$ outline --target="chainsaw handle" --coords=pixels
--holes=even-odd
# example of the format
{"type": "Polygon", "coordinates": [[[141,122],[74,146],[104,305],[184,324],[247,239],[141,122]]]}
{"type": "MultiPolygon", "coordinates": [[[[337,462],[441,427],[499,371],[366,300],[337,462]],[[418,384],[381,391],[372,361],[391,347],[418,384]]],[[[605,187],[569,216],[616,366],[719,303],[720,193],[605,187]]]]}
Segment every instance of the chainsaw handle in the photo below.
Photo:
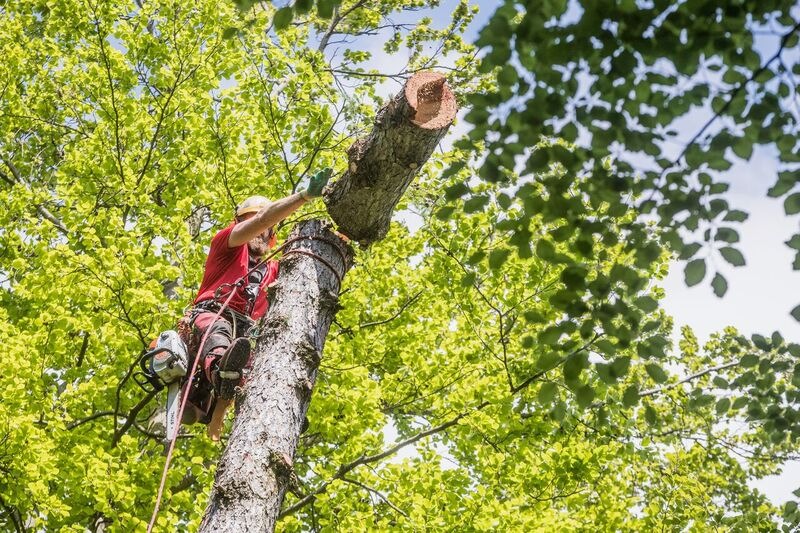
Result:
{"type": "Polygon", "coordinates": [[[164,385],[154,377],[142,372],[135,372],[132,376],[133,380],[147,393],[154,393],[159,391],[164,388],[164,385]]]}
{"type": "Polygon", "coordinates": [[[139,363],[141,371],[134,373],[133,377],[135,382],[146,392],[157,392],[163,389],[165,386],[158,377],[147,364],[146,361],[151,361],[154,356],[162,352],[168,352],[173,356],[172,351],[164,347],[161,347],[144,353],[140,358],[139,363]]]}

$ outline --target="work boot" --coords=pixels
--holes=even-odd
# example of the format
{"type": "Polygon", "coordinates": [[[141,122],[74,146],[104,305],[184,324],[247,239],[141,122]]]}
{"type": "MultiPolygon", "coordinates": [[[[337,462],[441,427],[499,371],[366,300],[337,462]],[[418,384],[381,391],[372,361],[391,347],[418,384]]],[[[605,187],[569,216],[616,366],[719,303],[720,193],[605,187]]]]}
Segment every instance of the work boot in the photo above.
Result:
{"type": "Polygon", "coordinates": [[[234,340],[219,360],[218,369],[216,373],[215,388],[220,398],[226,399],[230,399],[234,397],[236,387],[240,384],[244,367],[248,360],[250,351],[250,342],[248,338],[241,337],[234,340]]]}

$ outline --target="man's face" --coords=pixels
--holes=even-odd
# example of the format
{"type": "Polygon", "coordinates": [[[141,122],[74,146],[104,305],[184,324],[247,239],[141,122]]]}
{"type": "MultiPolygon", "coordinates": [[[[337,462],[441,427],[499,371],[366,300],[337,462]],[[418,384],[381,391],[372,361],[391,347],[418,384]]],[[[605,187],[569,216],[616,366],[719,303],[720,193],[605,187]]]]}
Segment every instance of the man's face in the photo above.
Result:
{"type": "MultiPolygon", "coordinates": [[[[260,257],[266,254],[270,249],[269,242],[274,228],[269,228],[269,229],[260,234],[248,242],[248,248],[251,256],[260,257]]],[[[239,221],[243,221],[255,216],[256,213],[247,213],[239,217],[239,221]]]]}

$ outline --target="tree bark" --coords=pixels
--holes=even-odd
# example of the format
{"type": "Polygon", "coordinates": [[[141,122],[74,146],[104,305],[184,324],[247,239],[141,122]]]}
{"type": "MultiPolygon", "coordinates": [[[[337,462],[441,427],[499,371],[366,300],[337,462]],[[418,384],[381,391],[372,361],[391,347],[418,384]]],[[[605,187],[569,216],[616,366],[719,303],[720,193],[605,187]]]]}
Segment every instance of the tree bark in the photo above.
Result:
{"type": "Polygon", "coordinates": [[[325,190],[324,199],[328,212],[342,233],[365,246],[385,237],[395,207],[413,178],[429,157],[454,120],[457,109],[454,97],[441,73],[420,72],[410,78],[402,91],[377,113],[373,130],[369,135],[358,140],[348,149],[348,169],[344,175],[325,190]]]}
{"type": "MultiPolygon", "coordinates": [[[[341,279],[352,266],[353,250],[326,222],[311,220],[295,226],[283,258],[278,279],[269,291],[270,307],[265,320],[265,331],[258,343],[251,380],[246,384],[227,447],[219,463],[209,505],[199,531],[210,532],[273,531],[285,493],[294,481],[293,459],[315,382],[325,340],[337,308],[341,279]]],[[[420,72],[409,80],[404,91],[377,114],[374,132],[349,148],[350,164],[348,172],[328,189],[325,200],[332,217],[345,234],[365,245],[386,235],[393,209],[413,177],[429,156],[455,117],[455,103],[442,75],[420,72]]]]}
{"type": "Polygon", "coordinates": [[[293,478],[293,458],[315,381],[324,343],[338,304],[339,280],[352,265],[352,250],[344,241],[330,230],[327,223],[312,220],[296,226],[289,239],[294,241],[285,249],[278,280],[270,287],[270,305],[263,336],[259,339],[251,380],[246,384],[227,447],[219,463],[210,503],[199,531],[217,532],[272,531],[285,493],[293,478]]]}

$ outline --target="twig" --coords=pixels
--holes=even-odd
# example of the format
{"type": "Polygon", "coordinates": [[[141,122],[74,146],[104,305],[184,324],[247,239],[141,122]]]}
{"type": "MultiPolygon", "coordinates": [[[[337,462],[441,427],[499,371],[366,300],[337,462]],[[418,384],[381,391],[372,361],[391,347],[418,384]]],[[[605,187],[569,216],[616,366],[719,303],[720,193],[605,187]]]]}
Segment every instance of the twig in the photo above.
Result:
{"type": "MultiPolygon", "coordinates": [[[[14,179],[14,181],[5,174],[0,171],[0,176],[6,181],[11,184],[18,183],[30,188],[30,184],[24,179],[15,165],[9,159],[1,158],[3,162],[10,170],[14,179]]],[[[44,218],[51,222],[63,235],[67,236],[69,232],[62,222],[56,217],[42,204],[37,204],[36,207],[37,212],[44,218]]]]}
{"type": "Polygon", "coordinates": [[[690,381],[697,379],[712,372],[726,369],[740,364],[739,360],[734,362],[728,363],[714,367],[708,368],[697,373],[686,377],[676,382],[660,387],[641,392],[638,396],[641,398],[661,393],[690,381]]]}
{"type": "Polygon", "coordinates": [[[360,487],[376,495],[385,503],[395,511],[405,517],[409,518],[408,514],[403,511],[394,504],[383,494],[378,490],[368,486],[352,478],[342,477],[342,480],[360,487]]]}
{"type": "Polygon", "coordinates": [[[800,21],[789,31],[783,35],[778,49],[773,56],[768,59],[761,67],[752,73],[748,80],[741,83],[730,93],[730,97],[722,107],[709,119],[686,145],[682,151],[668,168],[674,167],[687,152],[689,149],[716,120],[731,106],[733,101],[743,89],[769,67],[774,61],[780,57],[789,39],[800,27],[800,21]]]}
{"type": "MultiPolygon", "coordinates": [[[[297,502],[280,513],[278,519],[291,514],[315,500],[317,495],[326,491],[329,485],[334,481],[343,477],[358,466],[379,461],[397,452],[403,448],[427,437],[444,431],[457,424],[464,418],[492,404],[487,400],[469,410],[461,412],[446,422],[418,433],[402,441],[379,453],[368,456],[363,455],[357,459],[339,467],[335,475],[307,494],[297,502]]],[[[521,391],[543,375],[562,363],[571,355],[583,349],[591,343],[594,339],[582,347],[577,349],[560,359],[549,368],[537,372],[512,389],[512,395],[521,391]]]]}
{"type": "Polygon", "coordinates": [[[112,441],[112,447],[115,447],[121,438],[135,422],[136,415],[144,408],[155,395],[157,391],[151,391],[146,394],[144,398],[129,411],[125,422],[114,434],[112,441]]]}
{"type": "Polygon", "coordinates": [[[370,322],[359,324],[358,328],[361,329],[382,325],[392,321],[399,317],[403,312],[421,296],[424,291],[421,290],[413,296],[407,300],[395,314],[388,318],[382,320],[370,322]]]}
{"type": "Polygon", "coordinates": [[[107,416],[114,416],[117,412],[112,410],[113,411],[101,411],[93,414],[87,417],[73,422],[69,424],[67,424],[66,429],[68,430],[72,430],[84,424],[102,417],[107,416]]]}

